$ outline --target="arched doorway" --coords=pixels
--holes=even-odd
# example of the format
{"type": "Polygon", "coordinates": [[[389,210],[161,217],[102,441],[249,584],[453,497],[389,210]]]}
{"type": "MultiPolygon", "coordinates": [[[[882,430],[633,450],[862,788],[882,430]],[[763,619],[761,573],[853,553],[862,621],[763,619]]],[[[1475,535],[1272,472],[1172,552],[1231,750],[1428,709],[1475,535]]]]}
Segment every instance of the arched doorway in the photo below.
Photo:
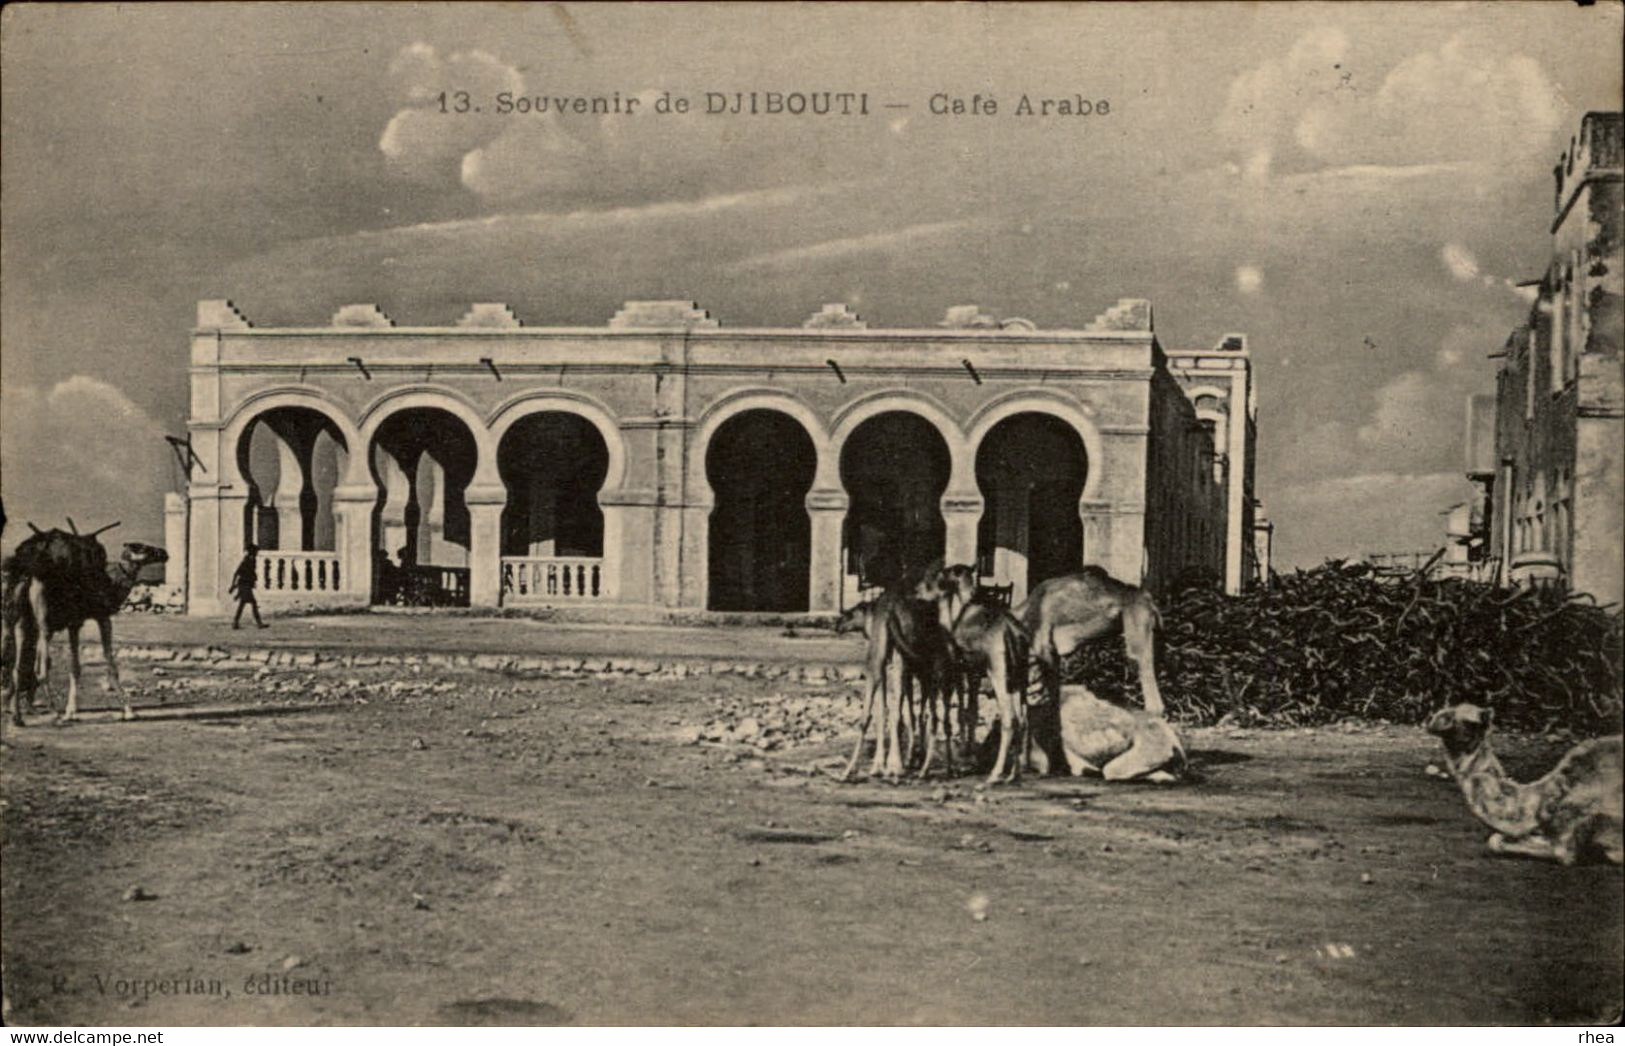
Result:
{"type": "Polygon", "coordinates": [[[1083,530],[1078,508],[1087,475],[1087,454],[1082,440],[1068,422],[1044,412],[1023,412],[1000,421],[986,435],[977,449],[975,464],[977,482],[986,503],[978,530],[978,565],[981,575],[997,585],[1013,585],[1017,600],[1041,581],[1081,569],[1083,530]]]}
{"type": "Polygon", "coordinates": [[[463,496],[477,466],[477,443],[465,423],[447,410],[418,406],[393,413],[379,425],[370,448],[370,463],[380,494],[374,517],[374,602],[413,605],[467,605],[469,596],[470,515],[463,496]]]}
{"type": "Polygon", "coordinates": [[[786,414],[770,409],[751,409],[731,417],[715,430],[706,451],[706,475],[716,498],[708,526],[709,610],[803,612],[808,609],[811,531],[805,500],[816,472],[817,454],[813,441],[801,424],[786,414]]]}
{"type": "Polygon", "coordinates": [[[300,407],[276,407],[253,418],[242,430],[235,447],[238,469],[248,490],[242,518],[243,546],[254,545],[262,552],[259,563],[261,593],[272,598],[283,594],[338,593],[341,579],[333,512],[333,494],[347,466],[349,448],[334,421],[319,411],[300,407]]]}
{"type": "Polygon", "coordinates": [[[951,457],[947,443],[934,425],[912,412],[890,411],[867,419],[850,434],[841,449],[840,466],[841,480],[850,500],[843,539],[848,577],[855,577],[859,592],[893,585],[907,577],[917,576],[925,566],[944,555],[946,528],[941,513],[941,499],[950,477],[951,457]]]}
{"type": "Polygon", "coordinates": [[[590,421],[570,412],[533,413],[515,422],[502,437],[497,453],[498,467],[509,496],[501,520],[502,593],[504,602],[551,601],[601,598],[606,592],[602,568],[605,519],[596,499],[607,474],[610,456],[601,433],[590,421]]]}

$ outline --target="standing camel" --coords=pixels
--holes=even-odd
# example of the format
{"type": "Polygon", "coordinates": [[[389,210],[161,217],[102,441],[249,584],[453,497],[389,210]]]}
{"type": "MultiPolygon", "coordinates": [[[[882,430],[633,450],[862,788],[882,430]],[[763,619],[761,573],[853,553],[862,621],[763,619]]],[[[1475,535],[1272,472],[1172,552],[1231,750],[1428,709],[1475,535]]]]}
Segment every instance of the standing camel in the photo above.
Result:
{"type": "Polygon", "coordinates": [[[1062,660],[1086,642],[1122,632],[1127,656],[1137,666],[1145,710],[1159,717],[1165,714],[1154,666],[1155,633],[1161,617],[1149,592],[1116,580],[1099,567],[1091,565],[1076,573],[1048,579],[1034,587],[1024,602],[1014,610],[1033,640],[1032,653],[1041,669],[1046,700],[1059,707],[1062,660]]]}
{"type": "Polygon", "coordinates": [[[976,601],[977,576],[972,566],[956,565],[930,571],[916,589],[916,596],[936,603],[942,628],[947,632],[964,674],[965,709],[961,713],[961,729],[970,731],[965,740],[973,742],[981,677],[988,676],[997,701],[1000,730],[1000,747],[986,782],[990,784],[1005,780],[1018,782],[1030,742],[1025,699],[1030,638],[1021,623],[1004,607],[976,601]]]}
{"type": "Polygon", "coordinates": [[[79,633],[87,621],[97,621],[107,668],[109,688],[122,699],[124,719],[135,718],[120,682],[112,640],[112,617],[123,606],[143,567],[168,560],[165,550],[140,543],[125,543],[120,560],[110,564],[96,535],[111,527],[104,527],[88,536],[54,530],[37,533],[20,545],[3,570],[4,600],[8,607],[7,626],[14,638],[14,685],[12,689],[12,722],[22,726],[21,703],[25,689],[29,692],[47,678],[49,637],[66,630],[69,648],[69,689],[66,707],[60,718],[69,722],[77,717],[80,674],[79,633]],[[31,670],[24,667],[32,653],[31,670]]]}
{"type": "Polygon", "coordinates": [[[838,633],[861,629],[868,641],[866,664],[867,695],[864,716],[854,751],[841,777],[849,780],[859,760],[878,703],[880,714],[871,775],[901,776],[905,769],[900,740],[900,726],[905,695],[917,681],[925,710],[911,730],[911,743],[923,733],[925,752],[919,775],[923,778],[931,766],[939,697],[942,703],[941,718],[951,767],[952,757],[947,704],[951,701],[955,674],[946,635],[941,631],[932,606],[890,589],[875,599],[844,612],[835,626],[838,633]]]}

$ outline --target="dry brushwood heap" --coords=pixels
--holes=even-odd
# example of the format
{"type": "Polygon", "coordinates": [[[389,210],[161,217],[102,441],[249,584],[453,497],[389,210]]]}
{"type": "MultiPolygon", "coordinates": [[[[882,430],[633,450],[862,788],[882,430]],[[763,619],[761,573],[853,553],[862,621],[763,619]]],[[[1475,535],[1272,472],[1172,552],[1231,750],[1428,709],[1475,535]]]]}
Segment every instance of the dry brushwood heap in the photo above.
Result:
{"type": "MultiPolygon", "coordinates": [[[[1466,701],[1495,708],[1498,723],[1525,729],[1593,734],[1620,730],[1625,617],[1580,598],[1540,589],[1511,589],[1419,573],[1397,577],[1379,576],[1369,565],[1332,561],[1318,568],[1277,577],[1271,588],[1228,597],[1209,584],[1182,586],[1161,601],[1162,617],[1157,667],[1171,715],[1186,722],[1289,726],[1358,719],[1417,724],[1442,705],[1466,701]]],[[[1119,647],[1092,643],[1067,662],[1067,678],[1086,682],[1103,696],[1136,703],[1139,697],[1119,647]]]]}

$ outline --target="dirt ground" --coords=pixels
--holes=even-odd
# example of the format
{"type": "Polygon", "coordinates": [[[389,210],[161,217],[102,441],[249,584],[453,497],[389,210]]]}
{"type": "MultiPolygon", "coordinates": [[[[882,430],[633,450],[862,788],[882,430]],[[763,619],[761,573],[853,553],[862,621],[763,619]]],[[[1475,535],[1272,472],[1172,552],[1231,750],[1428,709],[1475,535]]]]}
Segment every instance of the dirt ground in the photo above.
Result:
{"type": "MultiPolygon", "coordinates": [[[[1618,1017],[1625,988],[1621,871],[1492,858],[1452,783],[1424,773],[1438,748],[1414,726],[1276,732],[1188,730],[1194,775],[1175,787],[1054,778],[983,792],[970,777],[897,785],[836,782],[857,714],[851,683],[818,687],[734,678],[521,678],[437,669],[227,672],[129,666],[143,719],[127,724],[95,712],[75,726],[7,730],[3,755],[3,961],[8,1024],[1376,1024],[1593,1023],[1618,1017]]],[[[1560,745],[1515,738],[1504,743],[1510,768],[1527,776],[1549,765],[1560,745]]]]}

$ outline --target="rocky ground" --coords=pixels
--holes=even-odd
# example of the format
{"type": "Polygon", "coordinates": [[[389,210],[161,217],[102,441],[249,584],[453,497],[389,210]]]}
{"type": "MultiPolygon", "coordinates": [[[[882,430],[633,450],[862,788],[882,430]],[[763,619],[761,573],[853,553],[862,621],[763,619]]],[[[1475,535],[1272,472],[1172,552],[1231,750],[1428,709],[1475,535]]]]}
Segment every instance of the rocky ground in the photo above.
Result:
{"type": "MultiPolygon", "coordinates": [[[[721,672],[701,677],[550,665],[544,678],[442,664],[301,666],[289,664],[132,663],[127,668],[142,719],[128,724],[96,711],[76,726],[7,729],[0,765],[4,984],[9,1024],[431,1023],[1380,1024],[1594,1022],[1617,1016],[1625,993],[1620,870],[1490,858],[1452,783],[1427,774],[1437,747],[1415,727],[1189,731],[1192,778],[1169,788],[1056,778],[988,791],[968,776],[897,784],[838,781],[859,712],[856,683],[721,672]]],[[[1525,775],[1548,766],[1559,748],[1541,739],[1510,739],[1506,761],[1525,775]]]]}

